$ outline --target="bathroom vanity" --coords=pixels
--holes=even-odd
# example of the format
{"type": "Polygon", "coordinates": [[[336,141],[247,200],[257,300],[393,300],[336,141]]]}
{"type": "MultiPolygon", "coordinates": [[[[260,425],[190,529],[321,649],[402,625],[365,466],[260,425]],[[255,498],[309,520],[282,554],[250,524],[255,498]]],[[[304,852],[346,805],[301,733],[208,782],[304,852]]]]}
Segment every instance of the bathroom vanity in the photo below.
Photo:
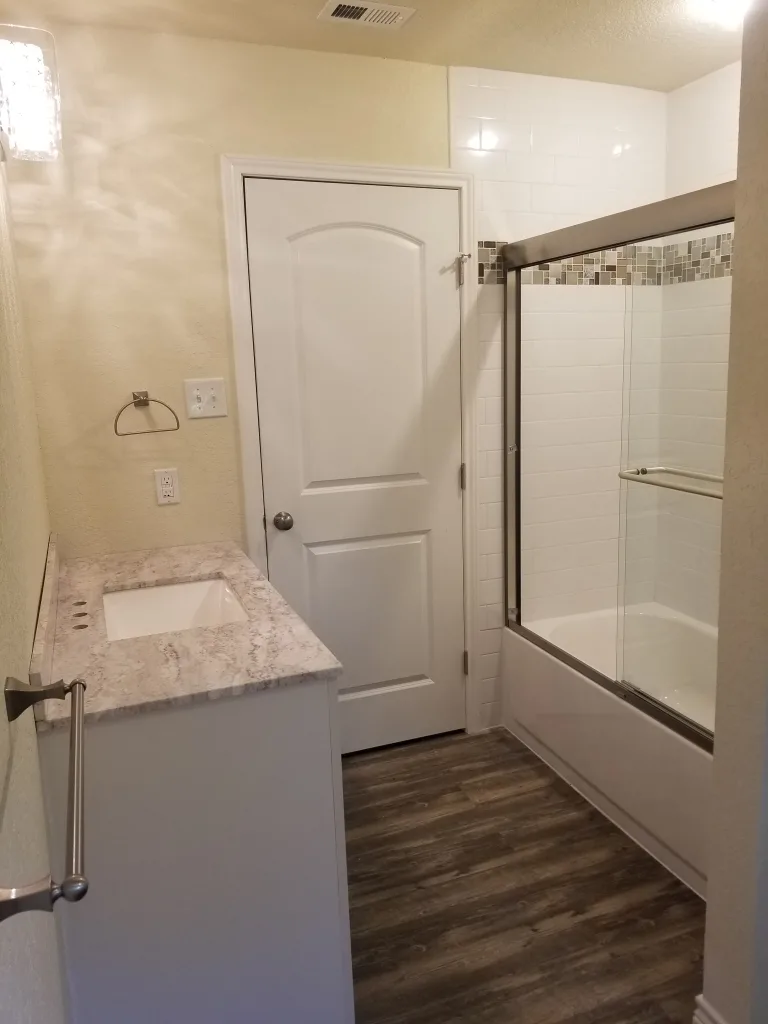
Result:
{"type": "MultiPolygon", "coordinates": [[[[69,561],[60,566],[47,674],[54,678],[86,680],[85,858],[90,890],[83,903],[58,909],[74,1020],[79,1024],[352,1024],[353,1012],[339,739],[336,727],[336,684],[342,667],[235,544],[213,544],[69,561]]],[[[53,861],[60,864],[64,845],[69,702],[47,701],[38,724],[43,779],[53,861]]]]}

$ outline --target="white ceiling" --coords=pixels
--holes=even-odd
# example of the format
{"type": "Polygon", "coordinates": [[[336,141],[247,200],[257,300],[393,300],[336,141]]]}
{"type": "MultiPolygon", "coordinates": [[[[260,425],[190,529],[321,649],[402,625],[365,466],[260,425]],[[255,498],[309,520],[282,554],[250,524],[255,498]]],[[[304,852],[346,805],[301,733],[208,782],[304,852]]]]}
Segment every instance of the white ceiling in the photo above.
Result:
{"type": "Polygon", "coordinates": [[[610,82],[668,91],[740,58],[741,33],[695,22],[689,14],[688,0],[400,0],[417,8],[417,14],[398,31],[375,30],[361,25],[321,22],[315,19],[325,0],[0,0],[0,20],[32,25],[53,20],[179,33],[317,50],[395,58],[444,65],[465,65],[610,82]]]}

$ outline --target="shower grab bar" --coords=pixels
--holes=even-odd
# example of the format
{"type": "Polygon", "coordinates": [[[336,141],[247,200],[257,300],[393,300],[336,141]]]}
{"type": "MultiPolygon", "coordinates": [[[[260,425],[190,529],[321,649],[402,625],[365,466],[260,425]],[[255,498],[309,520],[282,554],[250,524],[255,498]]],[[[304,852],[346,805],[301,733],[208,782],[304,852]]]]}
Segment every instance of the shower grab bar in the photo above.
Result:
{"type": "Polygon", "coordinates": [[[714,474],[663,466],[652,466],[629,470],[619,471],[619,477],[628,481],[638,482],[663,488],[715,498],[721,500],[723,496],[722,491],[723,477],[714,474]],[[667,480],[654,479],[652,474],[661,474],[680,477],[684,480],[701,481],[701,483],[677,483],[667,480]],[[705,485],[708,483],[721,485],[720,490],[705,485]]]}
{"type": "Polygon", "coordinates": [[[20,913],[34,910],[51,912],[55,903],[62,898],[68,902],[79,902],[88,892],[88,880],[84,873],[84,698],[86,683],[81,679],[75,679],[68,684],[57,683],[41,687],[31,687],[10,677],[6,682],[6,701],[9,720],[13,721],[29,707],[45,699],[64,699],[68,693],[71,697],[70,740],[69,749],[67,824],[65,866],[65,876],[59,885],[51,880],[50,875],[28,885],[17,887],[0,887],[0,922],[20,913]]]}

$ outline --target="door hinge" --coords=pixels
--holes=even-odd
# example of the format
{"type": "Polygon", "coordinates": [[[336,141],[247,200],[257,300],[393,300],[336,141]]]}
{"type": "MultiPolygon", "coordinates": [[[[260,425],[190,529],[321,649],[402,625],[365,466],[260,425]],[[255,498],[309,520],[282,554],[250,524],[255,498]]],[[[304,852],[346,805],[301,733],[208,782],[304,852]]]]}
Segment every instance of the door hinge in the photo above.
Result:
{"type": "Polygon", "coordinates": [[[460,466],[459,475],[460,488],[462,491],[466,490],[467,484],[467,478],[466,463],[462,463],[460,466]]]}
{"type": "Polygon", "coordinates": [[[463,650],[463,672],[465,676],[469,676],[469,654],[468,650],[463,650]]]}
{"type": "Polygon", "coordinates": [[[456,260],[457,270],[458,285],[461,286],[465,283],[465,264],[472,258],[470,253],[459,252],[456,260]]]}

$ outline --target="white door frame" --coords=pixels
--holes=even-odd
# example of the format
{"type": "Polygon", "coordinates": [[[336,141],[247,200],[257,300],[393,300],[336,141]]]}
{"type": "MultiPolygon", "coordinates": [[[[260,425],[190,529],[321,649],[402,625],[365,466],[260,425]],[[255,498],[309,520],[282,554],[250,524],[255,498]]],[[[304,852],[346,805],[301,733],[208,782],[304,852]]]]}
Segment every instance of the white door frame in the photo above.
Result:
{"type": "Polygon", "coordinates": [[[476,324],[477,284],[473,222],[473,176],[438,170],[367,165],[328,164],[303,161],[227,155],[222,157],[222,177],[240,441],[247,550],[250,557],[266,575],[267,565],[257,383],[250,296],[245,207],[245,179],[253,177],[455,189],[460,201],[460,251],[473,253],[468,263],[460,296],[461,324],[462,461],[466,467],[466,488],[462,496],[463,534],[465,647],[469,655],[469,674],[466,678],[466,730],[477,731],[480,727],[474,681],[478,567],[477,544],[478,489],[476,404],[475,397],[478,368],[478,349],[476,324]]]}

